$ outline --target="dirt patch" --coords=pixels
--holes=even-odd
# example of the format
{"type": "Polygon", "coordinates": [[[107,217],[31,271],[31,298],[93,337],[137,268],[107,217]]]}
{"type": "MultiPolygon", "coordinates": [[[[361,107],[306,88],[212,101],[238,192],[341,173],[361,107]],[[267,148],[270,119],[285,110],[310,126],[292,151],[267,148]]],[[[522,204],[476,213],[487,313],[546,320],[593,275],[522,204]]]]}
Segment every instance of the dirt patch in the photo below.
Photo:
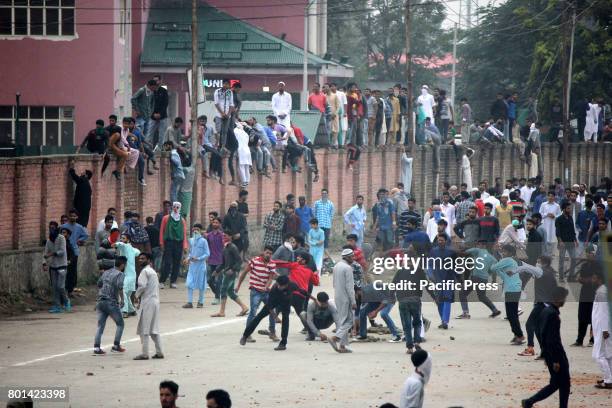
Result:
{"type": "MultiPolygon", "coordinates": [[[[52,306],[51,295],[47,296],[36,294],[25,293],[21,294],[0,294],[0,319],[7,320],[11,317],[22,317],[31,313],[45,311],[52,306]]],[[[87,287],[75,288],[71,300],[72,305],[85,305],[95,303],[97,292],[96,286],[85,286],[87,287]]],[[[42,318],[29,319],[24,318],[22,320],[37,320],[42,318]]]]}

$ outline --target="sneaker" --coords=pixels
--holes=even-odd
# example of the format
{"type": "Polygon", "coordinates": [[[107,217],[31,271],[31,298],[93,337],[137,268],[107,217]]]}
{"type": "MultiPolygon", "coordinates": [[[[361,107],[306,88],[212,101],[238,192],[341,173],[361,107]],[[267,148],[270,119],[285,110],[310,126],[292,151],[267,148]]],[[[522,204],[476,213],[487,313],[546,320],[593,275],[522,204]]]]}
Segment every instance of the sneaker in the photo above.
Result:
{"type": "Polygon", "coordinates": [[[105,355],[106,353],[105,351],[100,348],[94,348],[93,354],[96,355],[105,355]]]}
{"type": "Polygon", "coordinates": [[[203,303],[198,302],[197,304],[197,308],[203,308],[204,304],[203,306],[203,303]]]}
{"type": "Polygon", "coordinates": [[[63,313],[63,310],[60,308],[56,306],[54,306],[47,311],[50,313],[55,314],[59,313],[63,313]]]}
{"type": "Polygon", "coordinates": [[[496,311],[492,313],[489,317],[492,318],[494,318],[500,315],[501,313],[501,311],[497,310],[496,311]]]}
{"type": "Polygon", "coordinates": [[[111,352],[122,353],[126,351],[126,349],[119,345],[115,345],[111,348],[111,352]]]}
{"type": "Polygon", "coordinates": [[[415,342],[415,350],[421,350],[422,348],[421,349],[420,344],[416,344],[415,342]]]}
{"type": "Polygon", "coordinates": [[[147,185],[144,179],[140,179],[139,181],[138,179],[139,184],[143,186],[146,186],[147,185]]]}
{"type": "Polygon", "coordinates": [[[278,346],[273,349],[276,351],[282,351],[286,350],[286,345],[282,344],[279,344],[278,346]]]}
{"type": "Polygon", "coordinates": [[[177,285],[175,283],[171,283],[170,286],[171,289],[177,289],[177,285]]]}
{"type": "Polygon", "coordinates": [[[534,347],[527,347],[525,350],[520,353],[517,354],[520,356],[535,356],[535,352],[533,348],[534,347]]]}
{"type": "Polygon", "coordinates": [[[401,342],[401,338],[400,336],[396,336],[392,338],[387,342],[392,343],[397,343],[401,342]]]}
{"type": "Polygon", "coordinates": [[[311,335],[305,337],[305,341],[315,341],[315,336],[311,335]]]}
{"type": "Polygon", "coordinates": [[[67,312],[71,312],[72,310],[71,302],[70,299],[67,299],[65,306],[65,311],[67,312]]]}
{"type": "Polygon", "coordinates": [[[583,344],[579,342],[576,342],[572,344],[571,343],[570,347],[583,347],[583,344]]]}
{"type": "Polygon", "coordinates": [[[215,298],[211,303],[213,305],[219,305],[220,303],[220,299],[215,298]]]}
{"type": "Polygon", "coordinates": [[[470,317],[469,313],[462,313],[462,314],[456,317],[456,319],[470,319],[470,317]]]}
{"type": "Polygon", "coordinates": [[[187,303],[183,305],[182,308],[188,309],[192,309],[193,308],[193,304],[191,303],[187,303]]]}
{"type": "Polygon", "coordinates": [[[521,408],[532,408],[533,406],[533,404],[527,400],[526,399],[521,401],[521,408]]]}
{"type": "Polygon", "coordinates": [[[133,358],[133,360],[149,360],[149,356],[140,354],[133,358]]]}
{"type": "Polygon", "coordinates": [[[248,338],[247,336],[246,342],[249,343],[254,343],[257,341],[250,336],[248,338]]]}
{"type": "Polygon", "coordinates": [[[407,348],[406,350],[406,354],[410,354],[410,355],[414,353],[414,349],[412,348],[407,348]]]}
{"type": "Polygon", "coordinates": [[[524,338],[515,338],[514,341],[511,342],[512,345],[523,345],[525,342],[524,338]]]}
{"type": "Polygon", "coordinates": [[[367,336],[358,336],[353,338],[354,341],[363,341],[367,340],[367,336]]]}
{"type": "Polygon", "coordinates": [[[164,283],[160,283],[159,286],[160,289],[165,289],[165,284],[164,283]]]}
{"type": "Polygon", "coordinates": [[[267,330],[258,330],[258,332],[256,332],[260,335],[269,336],[272,334],[267,330]]]}
{"type": "Polygon", "coordinates": [[[279,341],[279,339],[276,335],[275,333],[270,333],[269,336],[270,340],[275,341],[279,341]]]}
{"type": "Polygon", "coordinates": [[[164,354],[160,353],[157,353],[150,358],[154,359],[164,359],[164,354]]]}
{"type": "Polygon", "coordinates": [[[239,344],[242,346],[246,345],[247,339],[246,337],[242,336],[240,339],[239,344]]]}

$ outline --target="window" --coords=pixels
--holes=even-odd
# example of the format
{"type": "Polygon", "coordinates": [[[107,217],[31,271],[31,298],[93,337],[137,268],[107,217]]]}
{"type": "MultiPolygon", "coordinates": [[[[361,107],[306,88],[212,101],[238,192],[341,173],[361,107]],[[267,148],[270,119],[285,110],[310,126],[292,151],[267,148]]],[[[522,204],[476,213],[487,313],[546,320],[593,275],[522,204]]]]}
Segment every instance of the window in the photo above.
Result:
{"type": "Polygon", "coordinates": [[[0,0],[0,36],[75,36],[75,0],[0,0]]]}
{"type": "Polygon", "coordinates": [[[12,106],[0,106],[0,144],[10,143],[12,141],[18,144],[32,146],[70,146],[74,145],[74,126],[73,107],[41,106],[20,106],[19,113],[19,129],[15,132],[16,108],[12,106]]]}

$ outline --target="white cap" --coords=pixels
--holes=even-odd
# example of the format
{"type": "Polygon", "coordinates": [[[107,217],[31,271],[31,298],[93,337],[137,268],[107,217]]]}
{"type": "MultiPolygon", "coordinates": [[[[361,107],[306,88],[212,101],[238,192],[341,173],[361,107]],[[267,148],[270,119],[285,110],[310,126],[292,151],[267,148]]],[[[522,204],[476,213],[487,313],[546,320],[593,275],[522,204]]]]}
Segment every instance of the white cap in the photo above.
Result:
{"type": "Polygon", "coordinates": [[[422,89],[429,89],[428,85],[422,85],[422,89]]]}
{"type": "Polygon", "coordinates": [[[351,256],[355,254],[354,253],[352,249],[347,248],[342,250],[341,255],[343,257],[351,256]]]}

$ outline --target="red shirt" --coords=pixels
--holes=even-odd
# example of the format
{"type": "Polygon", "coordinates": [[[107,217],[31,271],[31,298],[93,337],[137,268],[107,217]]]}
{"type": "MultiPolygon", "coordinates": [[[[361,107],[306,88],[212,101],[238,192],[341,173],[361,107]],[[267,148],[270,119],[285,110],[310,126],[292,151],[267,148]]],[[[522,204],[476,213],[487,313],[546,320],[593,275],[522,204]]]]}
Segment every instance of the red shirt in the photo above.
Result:
{"type": "Polygon", "coordinates": [[[326,96],[323,92],[319,92],[319,94],[315,94],[313,93],[309,95],[308,100],[308,104],[313,107],[317,109],[322,113],[325,113],[326,100],[326,96]]]}
{"type": "Polygon", "coordinates": [[[361,265],[364,271],[367,271],[367,263],[363,254],[363,251],[359,248],[353,248],[354,256],[354,261],[361,265]]]}
{"type": "Polygon", "coordinates": [[[295,126],[292,126],[293,130],[294,130],[294,134],[296,138],[300,144],[304,145],[304,135],[301,129],[295,126]]]}
{"type": "Polygon", "coordinates": [[[484,215],[484,203],[482,199],[476,199],[474,204],[477,208],[477,216],[479,217],[483,217],[484,215]]]}
{"type": "MultiPolygon", "coordinates": [[[[289,276],[290,281],[294,282],[298,287],[304,291],[308,291],[309,282],[315,286],[319,286],[320,282],[319,280],[319,276],[311,270],[305,265],[302,265],[297,262],[290,262],[275,260],[276,266],[289,268],[290,271],[289,276]]],[[[301,293],[295,290],[294,294],[303,298],[306,297],[301,293]]]]}

